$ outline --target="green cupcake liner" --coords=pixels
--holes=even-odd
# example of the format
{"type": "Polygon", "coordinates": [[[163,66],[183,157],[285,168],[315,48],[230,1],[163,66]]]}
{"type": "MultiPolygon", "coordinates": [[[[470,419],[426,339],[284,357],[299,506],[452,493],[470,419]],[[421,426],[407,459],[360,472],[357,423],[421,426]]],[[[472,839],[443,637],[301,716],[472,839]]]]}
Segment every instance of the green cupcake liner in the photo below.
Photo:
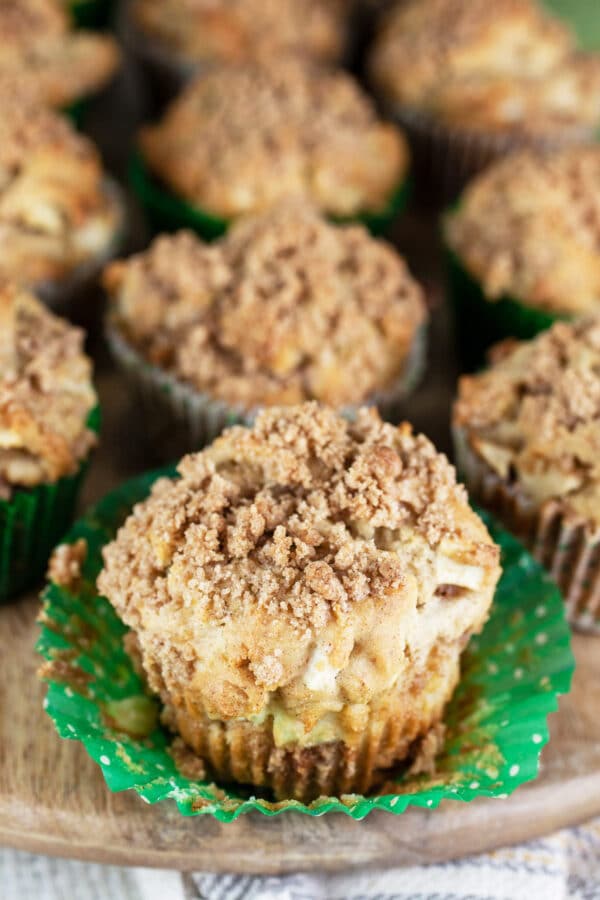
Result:
{"type": "Polygon", "coordinates": [[[496,342],[511,337],[526,340],[549,328],[558,321],[567,320],[569,316],[549,313],[529,306],[510,296],[505,296],[493,301],[486,297],[480,285],[466,269],[456,254],[446,247],[445,251],[448,292],[453,309],[455,330],[461,361],[467,370],[479,369],[485,362],[486,351],[496,342]]]}
{"type": "MultiPolygon", "coordinates": [[[[0,603],[4,603],[33,585],[44,575],[52,548],[60,541],[72,522],[79,493],[88,465],[87,459],[75,474],[64,477],[53,483],[42,484],[28,490],[17,490],[9,500],[0,500],[0,603]]],[[[100,412],[97,407],[88,417],[88,427],[97,432],[100,426],[100,412]]]]}
{"type": "Polygon", "coordinates": [[[76,27],[92,29],[99,29],[108,27],[111,22],[114,5],[113,0],[71,0],[70,7],[70,11],[72,19],[76,27]]]}
{"type": "MultiPolygon", "coordinates": [[[[152,229],[157,233],[163,231],[171,232],[184,228],[190,228],[206,240],[213,240],[223,235],[230,225],[230,220],[212,214],[181,199],[164,187],[150,172],[141,154],[137,152],[132,155],[129,165],[129,182],[146,213],[152,229]]],[[[340,224],[355,222],[363,223],[373,235],[382,234],[400,213],[406,208],[411,192],[410,178],[407,178],[394,192],[385,207],[377,211],[368,211],[352,217],[331,216],[331,221],[340,224]]]]}
{"type": "Polygon", "coordinates": [[[43,594],[42,630],[36,648],[48,663],[60,665],[45,668],[48,691],[43,704],[61,737],[81,741],[92,758],[100,765],[108,787],[115,792],[133,788],[148,804],[171,798],[184,816],[209,814],[226,823],[251,810],[270,816],[291,810],[313,816],[340,811],[358,820],[377,809],[399,814],[410,806],[434,808],[444,799],[471,800],[477,797],[505,797],[519,785],[537,776],[540,751],[548,740],[547,715],[558,708],[557,696],[569,690],[574,663],[562,599],[552,580],[515,539],[499,527],[489,515],[480,513],[502,550],[503,573],[489,620],[481,635],[472,640],[463,658],[462,679],[446,712],[447,736],[433,775],[414,775],[396,769],[384,795],[321,797],[308,805],[295,801],[270,802],[266,794],[247,787],[215,784],[188,778],[178,771],[168,748],[173,737],[158,724],[159,703],[148,695],[122,645],[126,630],[108,601],[96,593],[95,582],[102,565],[101,548],[112,539],[134,504],[146,497],[156,477],[176,474],[172,468],[139,476],[105,497],[71,529],[66,541],[87,540],[88,552],[77,593],[51,583],[43,594]]]}

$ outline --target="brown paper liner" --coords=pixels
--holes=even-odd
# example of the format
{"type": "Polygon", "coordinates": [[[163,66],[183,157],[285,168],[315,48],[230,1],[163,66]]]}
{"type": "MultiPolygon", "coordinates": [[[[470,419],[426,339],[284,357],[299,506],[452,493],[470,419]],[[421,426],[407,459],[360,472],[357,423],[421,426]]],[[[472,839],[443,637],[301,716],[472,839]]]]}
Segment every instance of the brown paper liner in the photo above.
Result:
{"type": "Polygon", "coordinates": [[[427,734],[438,725],[459,678],[460,649],[439,654],[434,649],[425,672],[420,673],[381,708],[374,711],[362,732],[352,744],[339,740],[308,746],[290,745],[278,748],[274,742],[271,720],[259,726],[247,721],[217,721],[191,714],[183,707],[166,704],[162,717],[163,724],[182,737],[186,745],[208,765],[216,779],[223,782],[237,782],[271,789],[278,800],[295,799],[307,803],[321,796],[366,793],[387,777],[391,766],[412,758],[427,734]],[[434,673],[437,687],[424,698],[420,692],[422,685],[434,673]]]}
{"type": "Polygon", "coordinates": [[[411,146],[413,164],[417,183],[436,205],[446,205],[456,199],[469,180],[493,161],[515,150],[530,147],[542,151],[549,151],[573,144],[594,141],[594,136],[586,129],[565,129],[554,136],[499,133],[489,133],[450,126],[436,121],[433,117],[421,111],[388,106],[388,114],[405,130],[411,146]]]}
{"type": "Polygon", "coordinates": [[[532,554],[548,571],[559,587],[565,601],[569,622],[582,630],[600,633],[600,533],[594,531],[589,521],[568,516],[559,500],[548,500],[540,508],[527,496],[518,484],[509,484],[470,448],[463,429],[455,428],[454,433],[456,464],[471,497],[482,504],[522,541],[532,554]]]}
{"type": "MultiPolygon", "coordinates": [[[[150,446],[154,448],[159,458],[168,459],[202,447],[214,440],[225,428],[235,424],[252,425],[259,408],[250,410],[235,406],[201,393],[164,370],[147,362],[120,333],[118,329],[109,323],[106,334],[110,350],[117,364],[128,380],[143,419],[143,425],[150,446]]],[[[365,403],[377,406],[383,418],[393,422],[398,420],[404,398],[417,384],[424,370],[426,355],[426,328],[422,327],[416,332],[402,375],[392,388],[373,394],[365,403]]],[[[358,405],[343,407],[341,413],[352,419],[358,405]]]]}

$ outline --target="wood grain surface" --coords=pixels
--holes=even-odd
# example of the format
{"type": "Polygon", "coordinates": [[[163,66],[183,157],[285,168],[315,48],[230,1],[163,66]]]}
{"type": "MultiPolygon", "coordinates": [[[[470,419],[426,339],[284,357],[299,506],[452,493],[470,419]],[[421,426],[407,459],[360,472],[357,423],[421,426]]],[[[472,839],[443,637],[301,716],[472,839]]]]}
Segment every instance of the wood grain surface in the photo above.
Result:
{"type": "MultiPolygon", "coordinates": [[[[110,794],[99,769],[78,743],[59,739],[42,707],[44,689],[34,677],[39,661],[35,655],[37,599],[34,594],[0,610],[0,843],[25,850],[111,863],[242,873],[277,873],[314,869],[331,870],[369,865],[409,865],[449,859],[521,841],[600,814],[600,638],[576,636],[574,642],[578,665],[572,693],[561,701],[560,713],[551,716],[552,743],[544,750],[541,778],[504,800],[446,802],[436,811],[410,810],[398,817],[377,811],[360,823],[338,813],[313,819],[292,813],[269,819],[258,814],[247,815],[226,826],[207,816],[185,819],[170,801],[148,807],[134,793],[110,794]]],[[[105,421],[101,448],[92,467],[83,502],[93,501],[124,478],[155,463],[129,408],[126,389],[100,353],[99,385],[105,421]]],[[[443,449],[448,449],[448,411],[455,384],[456,368],[452,357],[449,327],[439,291],[428,291],[433,313],[429,372],[423,385],[410,400],[407,415],[443,449]]],[[[418,227],[409,223],[399,242],[415,266],[420,258],[411,255],[411,246],[431,248],[418,227]]],[[[428,251],[422,260],[424,276],[431,276],[435,266],[428,251]]]]}

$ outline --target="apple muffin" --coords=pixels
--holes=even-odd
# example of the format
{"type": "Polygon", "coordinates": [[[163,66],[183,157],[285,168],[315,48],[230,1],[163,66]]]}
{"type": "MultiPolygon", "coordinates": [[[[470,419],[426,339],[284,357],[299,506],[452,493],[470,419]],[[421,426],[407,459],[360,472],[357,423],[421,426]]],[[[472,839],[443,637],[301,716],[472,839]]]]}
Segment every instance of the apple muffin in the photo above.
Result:
{"type": "Polygon", "coordinates": [[[423,371],[426,311],[422,290],[412,278],[403,260],[389,244],[372,237],[362,226],[333,226],[305,201],[289,199],[267,213],[238,222],[221,241],[207,244],[188,231],[157,238],[144,253],[110,264],[103,278],[109,297],[108,337],[118,363],[124,368],[141,400],[146,421],[170,436],[182,429],[183,450],[196,449],[233,421],[250,422],[258,408],[316,399],[345,410],[367,401],[377,403],[389,417],[423,371]]]}
{"type": "Polygon", "coordinates": [[[163,700],[163,722],[209,765],[216,778],[270,787],[278,799],[310,800],[321,795],[368,791],[376,785],[382,770],[408,759],[421,739],[439,724],[459,678],[460,656],[469,639],[486,621],[500,572],[499,550],[455,481],[454,469],[424,436],[414,435],[408,423],[397,428],[382,422],[375,411],[362,408],[353,423],[315,402],[261,412],[252,430],[236,425],[203,451],[180,461],[177,479],[161,478],[104,550],[98,588],[132,632],[127,643],[134,646],[149,685],[163,700]]]}
{"type": "Polygon", "coordinates": [[[264,211],[284,197],[292,195],[311,199],[324,213],[336,217],[355,217],[384,210],[407,178],[408,150],[401,132],[393,125],[379,120],[373,104],[347,72],[326,70],[298,57],[218,67],[191,83],[169,107],[160,121],[141,130],[140,149],[144,164],[163,187],[198,210],[229,222],[243,215],[264,211]]]}
{"type": "Polygon", "coordinates": [[[549,570],[564,594],[571,620],[576,624],[600,627],[600,314],[567,323],[560,322],[530,342],[506,341],[495,348],[489,369],[461,379],[453,419],[457,463],[471,495],[497,515],[549,570]]]}

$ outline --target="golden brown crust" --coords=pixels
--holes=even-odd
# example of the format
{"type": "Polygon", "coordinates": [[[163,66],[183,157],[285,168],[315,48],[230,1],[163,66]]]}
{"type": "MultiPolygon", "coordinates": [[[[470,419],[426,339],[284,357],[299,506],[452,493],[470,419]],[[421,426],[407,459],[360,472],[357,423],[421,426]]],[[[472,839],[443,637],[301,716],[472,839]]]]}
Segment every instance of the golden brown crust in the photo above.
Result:
{"type": "Polygon", "coordinates": [[[14,488],[29,487],[45,482],[52,482],[64,475],[74,472],[95,442],[95,436],[86,426],[88,414],[97,402],[91,382],[91,362],[82,351],[83,333],[50,313],[33,297],[12,286],[3,285],[0,289],[0,307],[2,311],[2,325],[0,387],[0,496],[9,497],[14,488]]]}
{"type": "Polygon", "coordinates": [[[501,160],[477,177],[465,190],[458,208],[446,218],[445,240],[467,269],[477,279],[490,301],[508,295],[533,306],[555,312],[568,313],[593,312],[600,304],[600,150],[593,146],[574,148],[550,154],[524,151],[501,160]]]}
{"type": "Polygon", "coordinates": [[[127,261],[114,262],[105,272],[105,285],[113,299],[111,321],[145,357],[207,395],[246,409],[315,398],[339,407],[364,401],[377,391],[388,388],[401,378],[418,331],[427,317],[422,292],[411,277],[402,259],[387,245],[370,237],[363,227],[336,227],[324,221],[313,208],[301,202],[287,202],[261,217],[240,223],[217,243],[205,244],[188,232],[157,239],[147,251],[127,261]]]}
{"type": "Polygon", "coordinates": [[[135,0],[131,5],[131,17],[136,26],[150,39],[183,61],[191,62],[237,62],[247,60],[265,52],[280,53],[299,51],[317,59],[334,61],[340,58],[344,49],[349,4],[343,0],[279,0],[192,0],[135,0]]]}
{"type": "Polygon", "coordinates": [[[464,641],[485,622],[499,573],[498,551],[455,480],[453,469],[423,436],[414,436],[407,424],[397,429],[381,421],[374,411],[363,409],[353,424],[314,403],[262,413],[253,429],[231,428],[204,451],[181,460],[178,480],[160,479],[147,500],[137,506],[112,543],[104,548],[104,567],[97,585],[137,636],[149,684],[176,713],[185,739],[196,725],[204,733],[207,721],[242,721],[265,729],[275,747],[311,746],[338,740],[357,746],[368,724],[371,731],[400,716],[398,695],[419,689],[424,723],[429,713],[447,698],[448,680],[437,681],[427,667],[431,654],[449,654],[448,671],[455,671],[464,641]]]}
{"type": "Polygon", "coordinates": [[[119,61],[119,54],[116,42],[111,37],[84,32],[70,30],[70,19],[66,12],[56,0],[1,0],[0,5],[0,76],[14,78],[35,90],[44,102],[56,107],[65,107],[77,99],[94,92],[104,85],[114,73],[119,61]]]}
{"type": "Polygon", "coordinates": [[[370,63],[372,76],[378,87],[390,101],[420,111],[448,124],[473,130],[562,135],[568,129],[592,131],[600,120],[600,55],[577,52],[572,34],[563,22],[553,17],[535,0],[500,0],[491,4],[485,0],[410,0],[396,6],[386,18],[373,50],[370,63]]]}
{"type": "Polygon", "coordinates": [[[560,323],[530,342],[516,343],[506,351],[495,365],[481,374],[461,378],[453,419],[458,438],[497,474],[509,483],[519,487],[537,508],[559,504],[566,514],[585,519],[597,526],[600,518],[600,317],[596,315],[570,324],[560,323]]]}
{"type": "Polygon", "coordinates": [[[0,281],[13,280],[34,288],[46,281],[63,278],[83,263],[102,257],[113,240],[122,216],[113,199],[107,195],[100,159],[91,142],[74,130],[63,116],[41,106],[27,89],[0,78],[0,281]]]}
{"type": "Polygon", "coordinates": [[[244,66],[230,66],[214,69],[188,86],[169,108],[160,123],[141,130],[140,147],[150,167],[174,192],[210,212],[229,218],[266,209],[283,197],[292,195],[308,197],[325,212],[343,216],[384,207],[407,173],[408,155],[406,143],[398,129],[377,119],[374,107],[349,74],[321,69],[294,57],[244,66]]]}

